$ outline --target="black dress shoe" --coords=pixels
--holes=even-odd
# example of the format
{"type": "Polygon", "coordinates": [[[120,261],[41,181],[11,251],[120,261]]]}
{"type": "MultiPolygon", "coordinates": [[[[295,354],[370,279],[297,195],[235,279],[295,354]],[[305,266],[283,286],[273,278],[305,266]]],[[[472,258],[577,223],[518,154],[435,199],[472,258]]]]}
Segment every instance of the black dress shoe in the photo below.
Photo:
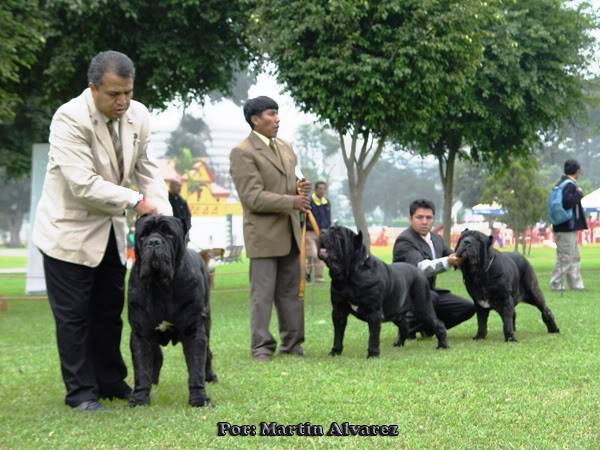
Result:
{"type": "Polygon", "coordinates": [[[92,400],[90,401],[84,401],[74,408],[80,411],[91,412],[99,411],[101,410],[105,410],[104,406],[97,402],[97,401],[92,400]]]}
{"type": "Polygon", "coordinates": [[[109,399],[107,400],[119,399],[128,400],[132,392],[131,387],[127,383],[123,382],[117,386],[112,386],[109,388],[104,388],[100,390],[99,397],[101,399],[109,399]]]}

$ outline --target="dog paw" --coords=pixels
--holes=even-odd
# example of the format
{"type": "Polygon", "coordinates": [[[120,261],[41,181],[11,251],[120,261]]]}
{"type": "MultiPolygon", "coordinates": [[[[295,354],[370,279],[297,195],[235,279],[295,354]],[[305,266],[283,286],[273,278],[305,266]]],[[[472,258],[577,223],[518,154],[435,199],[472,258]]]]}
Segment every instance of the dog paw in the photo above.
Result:
{"type": "Polygon", "coordinates": [[[212,403],[208,397],[200,397],[198,398],[190,398],[189,403],[190,406],[195,407],[205,407],[210,408],[214,407],[214,404],[212,403]]]}
{"type": "Polygon", "coordinates": [[[505,341],[508,342],[518,342],[516,338],[513,336],[507,336],[509,337],[505,337],[505,341]]]}
{"type": "Polygon", "coordinates": [[[128,402],[129,406],[132,407],[142,406],[146,406],[150,405],[150,399],[148,398],[143,399],[141,398],[135,398],[131,397],[128,402]]]}
{"type": "Polygon", "coordinates": [[[405,342],[405,340],[400,340],[400,339],[395,342],[394,342],[393,346],[396,347],[400,347],[404,346],[405,342]]]}
{"type": "Polygon", "coordinates": [[[560,329],[557,327],[558,328],[554,328],[547,331],[550,333],[560,333],[560,329]]]}
{"type": "Polygon", "coordinates": [[[329,356],[330,356],[334,357],[342,354],[342,350],[340,349],[333,349],[329,352],[329,356]]]}
{"type": "Polygon", "coordinates": [[[218,378],[216,374],[214,372],[210,372],[206,374],[205,381],[208,383],[214,383],[218,382],[218,378]]]}
{"type": "Polygon", "coordinates": [[[367,357],[367,359],[374,358],[378,358],[380,356],[379,352],[375,352],[369,351],[367,357]]]}
{"type": "Polygon", "coordinates": [[[486,337],[486,335],[484,334],[477,334],[471,339],[476,340],[484,340],[486,337]]]}
{"type": "Polygon", "coordinates": [[[446,343],[438,343],[437,347],[436,348],[437,350],[442,349],[449,349],[449,345],[446,343]]]}

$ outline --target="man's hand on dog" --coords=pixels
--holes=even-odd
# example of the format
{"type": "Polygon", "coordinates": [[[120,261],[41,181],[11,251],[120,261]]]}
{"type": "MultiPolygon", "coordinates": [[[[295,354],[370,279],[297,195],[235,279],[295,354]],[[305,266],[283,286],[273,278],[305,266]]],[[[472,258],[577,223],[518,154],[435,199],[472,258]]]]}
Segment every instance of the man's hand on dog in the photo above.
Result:
{"type": "Polygon", "coordinates": [[[453,253],[448,256],[448,263],[450,266],[457,267],[461,264],[463,259],[460,257],[459,257],[454,253],[453,253]]]}
{"type": "Polygon", "coordinates": [[[136,204],[135,209],[136,212],[140,217],[144,215],[152,215],[157,213],[157,208],[155,204],[151,201],[145,198],[136,204]]]}

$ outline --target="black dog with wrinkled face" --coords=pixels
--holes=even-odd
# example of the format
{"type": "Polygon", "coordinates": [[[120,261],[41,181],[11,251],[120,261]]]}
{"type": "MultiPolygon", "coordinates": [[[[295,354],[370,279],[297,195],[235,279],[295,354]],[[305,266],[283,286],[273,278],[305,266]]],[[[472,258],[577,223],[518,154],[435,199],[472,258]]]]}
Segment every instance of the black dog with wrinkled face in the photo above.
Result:
{"type": "Polygon", "coordinates": [[[191,406],[203,406],[211,404],[205,390],[205,381],[217,381],[211,367],[212,356],[209,347],[210,319],[208,271],[198,254],[185,248],[185,223],[176,217],[153,215],[141,217],[136,223],[135,242],[136,259],[129,279],[128,316],[132,331],[130,342],[135,378],[135,387],[129,401],[132,406],[149,404],[151,384],[157,384],[163,360],[160,345],[181,342],[188,370],[189,402],[191,406]]]}
{"type": "Polygon", "coordinates": [[[514,335],[516,318],[515,306],[521,301],[535,306],[541,311],[542,319],[546,325],[549,333],[559,333],[553,314],[546,304],[538,283],[534,270],[526,258],[518,253],[503,253],[493,249],[493,236],[487,236],[480,232],[471,230],[464,230],[461,235],[456,248],[456,255],[464,259],[460,266],[466,288],[475,303],[478,323],[478,330],[474,339],[484,339],[487,334],[487,320],[491,308],[497,311],[502,318],[505,341],[517,341],[514,335]]]}
{"type": "Polygon", "coordinates": [[[322,232],[319,239],[319,258],[325,262],[328,267],[332,281],[331,287],[332,317],[334,328],[334,341],[330,356],[342,354],[344,334],[349,313],[368,323],[369,329],[368,358],[379,356],[381,321],[392,321],[398,328],[398,339],[394,346],[402,346],[408,335],[409,330],[404,315],[411,309],[415,316],[433,329],[438,340],[438,348],[447,348],[447,333],[444,324],[437,319],[431,300],[429,286],[425,275],[416,267],[406,263],[394,263],[389,265],[374,257],[369,255],[363,243],[361,231],[357,234],[348,228],[334,226],[322,232]]]}

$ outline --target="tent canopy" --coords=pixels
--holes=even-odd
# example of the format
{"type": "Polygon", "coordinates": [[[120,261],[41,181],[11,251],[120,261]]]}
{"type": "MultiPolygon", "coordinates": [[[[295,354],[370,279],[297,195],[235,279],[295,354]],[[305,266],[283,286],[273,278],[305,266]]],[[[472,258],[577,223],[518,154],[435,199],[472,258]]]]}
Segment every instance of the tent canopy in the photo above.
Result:
{"type": "Polygon", "coordinates": [[[481,203],[472,207],[472,211],[474,214],[494,216],[499,216],[504,214],[504,209],[503,211],[502,206],[495,202],[491,204],[485,204],[481,203]]]}
{"type": "Polygon", "coordinates": [[[581,202],[585,212],[600,212],[600,187],[582,198],[581,202]]]}

